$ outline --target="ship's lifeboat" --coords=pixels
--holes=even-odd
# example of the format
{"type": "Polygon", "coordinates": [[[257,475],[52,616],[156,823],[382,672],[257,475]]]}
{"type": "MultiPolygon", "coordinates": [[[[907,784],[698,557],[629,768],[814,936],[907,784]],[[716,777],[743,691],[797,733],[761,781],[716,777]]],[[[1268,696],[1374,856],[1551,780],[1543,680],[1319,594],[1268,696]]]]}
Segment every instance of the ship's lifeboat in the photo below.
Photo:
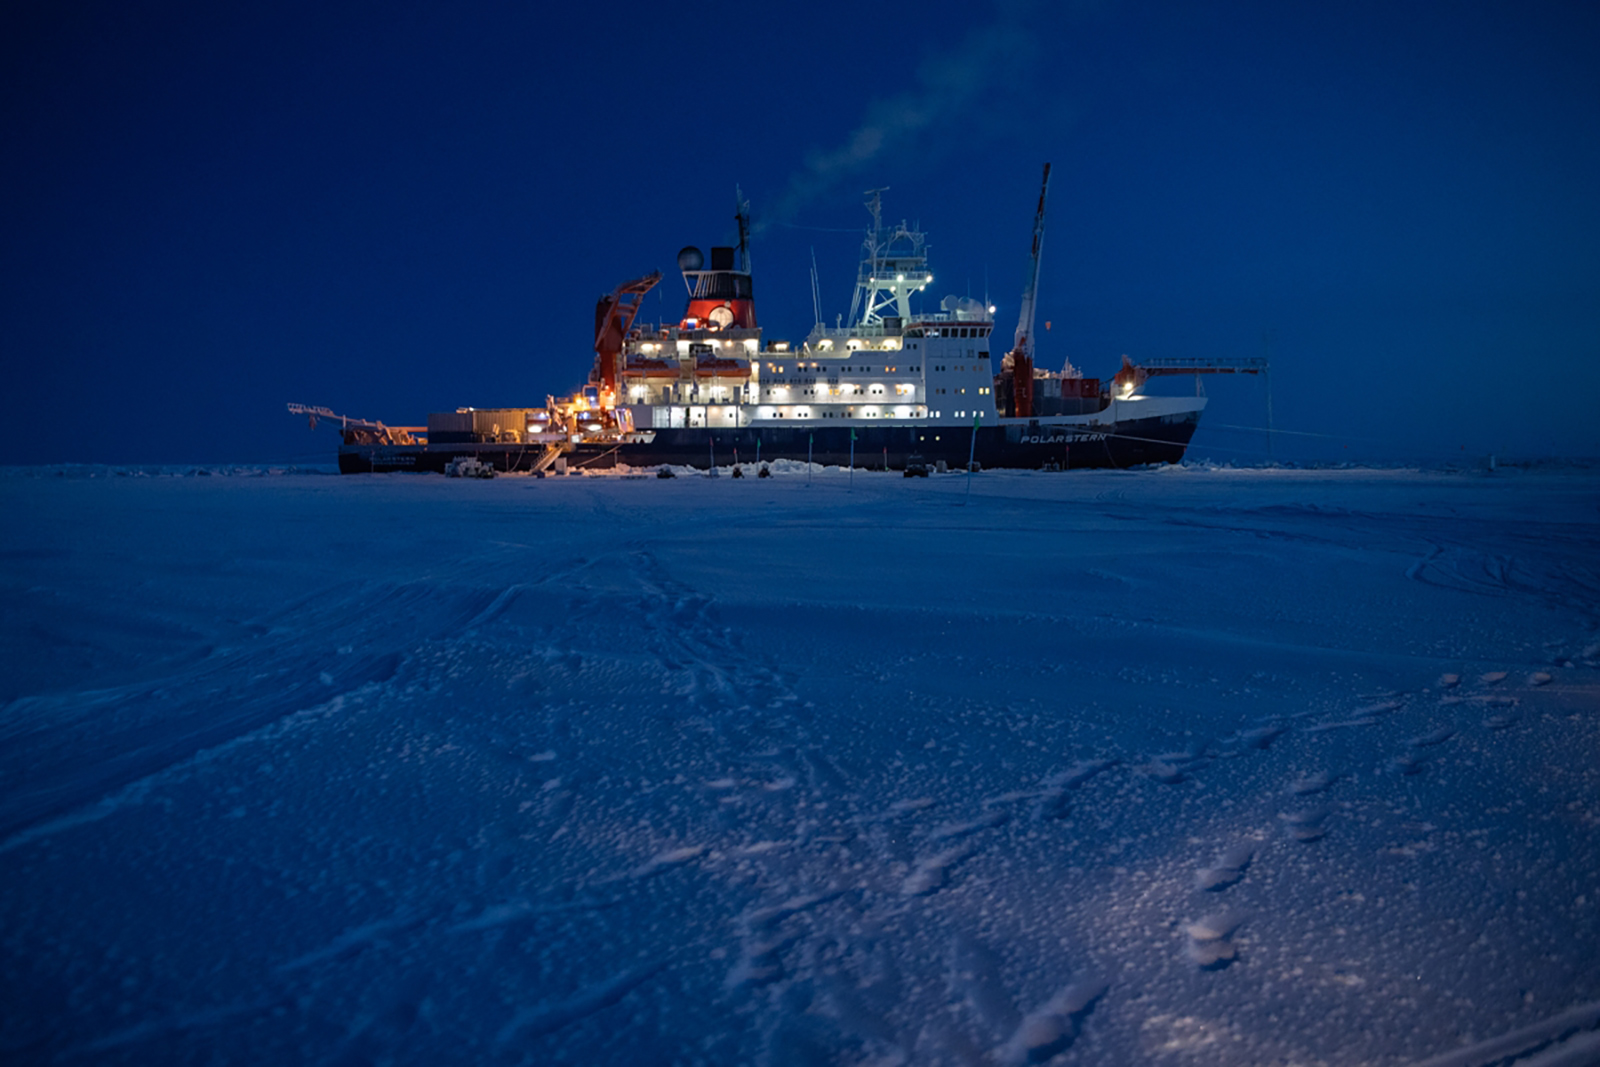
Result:
{"type": "Polygon", "coordinates": [[[675,380],[678,376],[678,366],[676,361],[644,358],[633,358],[626,361],[621,372],[623,378],[640,380],[653,379],[662,379],[675,380]]]}
{"type": "Polygon", "coordinates": [[[748,363],[737,360],[711,356],[697,357],[695,373],[697,378],[726,378],[749,379],[751,371],[748,363]]]}

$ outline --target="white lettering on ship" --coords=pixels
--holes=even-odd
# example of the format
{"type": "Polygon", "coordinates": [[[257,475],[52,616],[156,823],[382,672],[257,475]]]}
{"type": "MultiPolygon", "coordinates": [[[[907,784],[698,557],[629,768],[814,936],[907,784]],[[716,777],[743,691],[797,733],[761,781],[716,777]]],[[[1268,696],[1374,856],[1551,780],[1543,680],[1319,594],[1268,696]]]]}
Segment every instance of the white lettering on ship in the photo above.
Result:
{"type": "Polygon", "coordinates": [[[1045,444],[1062,443],[1067,444],[1085,441],[1104,441],[1108,435],[1104,433],[1088,433],[1082,434],[1046,436],[1042,435],[1024,435],[1018,438],[1019,443],[1028,444],[1045,444]]]}

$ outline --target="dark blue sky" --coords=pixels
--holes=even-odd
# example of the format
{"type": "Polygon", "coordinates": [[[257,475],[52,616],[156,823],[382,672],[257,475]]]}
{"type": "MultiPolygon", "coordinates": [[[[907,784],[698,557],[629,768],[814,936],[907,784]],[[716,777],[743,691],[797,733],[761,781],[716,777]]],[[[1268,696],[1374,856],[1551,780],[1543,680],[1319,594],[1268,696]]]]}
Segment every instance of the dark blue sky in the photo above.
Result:
{"type": "MultiPolygon", "coordinates": [[[[271,461],[327,457],[336,439],[282,413],[288,399],[403,424],[458,405],[529,404],[582,383],[590,363],[593,299],[622,280],[672,265],[679,246],[730,241],[734,183],[754,204],[758,310],[770,336],[800,338],[810,326],[809,251],[815,247],[826,317],[847,311],[867,187],[887,185],[886,213],[929,230],[938,293],[989,290],[1005,335],[1013,328],[1041,163],[1055,162],[1041,299],[1041,362],[1108,376],[1119,357],[1260,355],[1270,334],[1275,413],[1282,455],[1412,458],[1600,452],[1600,4],[1132,3],[922,5],[899,16],[857,4],[525,5],[67,3],[13,4],[0,45],[2,350],[8,383],[0,462],[271,461]]],[[[1260,437],[1223,428],[1263,422],[1261,386],[1220,380],[1195,450],[1218,458],[1259,459],[1260,437]]],[[[682,284],[670,276],[645,305],[648,317],[677,317],[682,284]]]]}

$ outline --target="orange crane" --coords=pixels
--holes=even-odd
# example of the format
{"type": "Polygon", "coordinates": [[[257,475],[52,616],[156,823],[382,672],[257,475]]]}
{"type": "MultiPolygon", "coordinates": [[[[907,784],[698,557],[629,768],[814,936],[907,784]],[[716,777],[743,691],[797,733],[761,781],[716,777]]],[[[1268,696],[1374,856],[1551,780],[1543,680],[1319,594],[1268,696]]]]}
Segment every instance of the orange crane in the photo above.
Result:
{"type": "Polygon", "coordinates": [[[643,277],[622,283],[609,294],[603,295],[597,303],[595,317],[595,339],[596,365],[594,379],[600,390],[600,407],[608,410],[614,407],[618,394],[618,359],[623,349],[625,340],[644,297],[661,280],[662,274],[657,271],[643,277]]]}

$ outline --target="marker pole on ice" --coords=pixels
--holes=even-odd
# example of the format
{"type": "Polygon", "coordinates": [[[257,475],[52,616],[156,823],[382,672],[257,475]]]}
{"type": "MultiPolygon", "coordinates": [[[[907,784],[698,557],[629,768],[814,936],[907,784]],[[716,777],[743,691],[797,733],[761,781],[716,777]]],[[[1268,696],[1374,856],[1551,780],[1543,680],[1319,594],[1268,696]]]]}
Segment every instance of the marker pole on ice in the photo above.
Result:
{"type": "Polygon", "coordinates": [[[969,450],[968,477],[965,503],[970,500],[970,494],[975,453],[976,435],[981,419],[981,411],[975,415],[969,450]]]}

